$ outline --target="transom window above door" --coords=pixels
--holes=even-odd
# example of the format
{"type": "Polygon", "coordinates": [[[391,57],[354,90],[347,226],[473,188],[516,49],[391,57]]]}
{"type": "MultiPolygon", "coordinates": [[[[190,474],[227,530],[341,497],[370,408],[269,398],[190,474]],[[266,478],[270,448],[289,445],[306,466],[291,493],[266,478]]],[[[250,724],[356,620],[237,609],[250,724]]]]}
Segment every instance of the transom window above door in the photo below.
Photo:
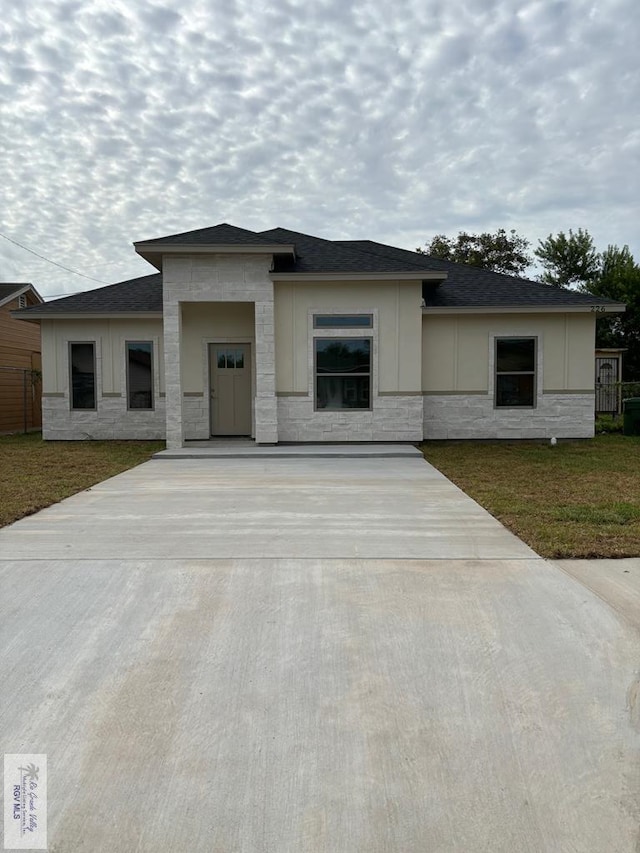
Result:
{"type": "Polygon", "coordinates": [[[244,368],[244,352],[242,349],[226,348],[221,347],[216,349],[216,359],[218,369],[240,369],[244,368]]]}

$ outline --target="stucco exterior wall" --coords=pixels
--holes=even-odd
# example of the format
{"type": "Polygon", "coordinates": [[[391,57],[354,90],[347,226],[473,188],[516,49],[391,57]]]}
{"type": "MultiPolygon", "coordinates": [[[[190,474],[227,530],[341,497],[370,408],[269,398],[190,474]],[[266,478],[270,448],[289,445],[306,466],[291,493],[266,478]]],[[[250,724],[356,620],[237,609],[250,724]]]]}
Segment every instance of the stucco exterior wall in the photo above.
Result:
{"type": "Polygon", "coordinates": [[[422,390],[426,393],[471,391],[488,393],[489,389],[493,339],[502,336],[534,336],[538,338],[538,348],[542,355],[542,387],[545,392],[565,390],[591,390],[593,386],[593,358],[595,343],[595,318],[591,313],[569,314],[510,314],[424,315],[422,326],[422,390]]]}
{"type": "Polygon", "coordinates": [[[187,393],[207,392],[208,368],[208,344],[214,342],[255,342],[255,320],[253,303],[233,303],[211,303],[182,303],[182,375],[183,391],[187,393]]]}
{"type": "Polygon", "coordinates": [[[276,370],[278,394],[308,392],[310,387],[309,363],[308,359],[310,346],[309,319],[314,313],[376,313],[378,326],[378,390],[384,392],[420,391],[421,384],[421,345],[422,321],[420,309],[421,287],[419,282],[344,282],[325,283],[279,282],[275,285],[276,370]]]}
{"type": "Polygon", "coordinates": [[[275,287],[276,384],[278,399],[278,423],[280,441],[417,441],[422,438],[423,414],[421,395],[421,352],[422,322],[420,309],[421,287],[419,282],[360,282],[339,281],[330,283],[278,282],[275,287]],[[371,409],[367,410],[348,409],[336,411],[315,410],[314,337],[372,337],[371,409]],[[373,329],[339,330],[313,330],[313,314],[372,314],[373,329]]]}
{"type": "Polygon", "coordinates": [[[41,326],[43,373],[43,437],[48,440],[120,439],[162,439],[165,434],[164,362],[162,320],[156,319],[84,319],[80,320],[43,320],[41,326]],[[126,341],[153,341],[153,355],[154,408],[150,410],[131,410],[127,409],[126,372],[126,341]],[[70,410],[69,342],[94,342],[96,357],[96,410],[70,410]]]}
{"type": "Polygon", "coordinates": [[[592,437],[594,430],[593,358],[595,338],[595,320],[592,314],[497,314],[423,315],[422,377],[424,400],[424,434],[426,439],[592,437]],[[494,402],[494,380],[495,337],[528,336],[537,338],[536,400],[534,408],[496,408],[494,402]]]}
{"type": "Polygon", "coordinates": [[[174,441],[209,437],[208,345],[217,342],[247,342],[251,345],[254,433],[258,442],[293,441],[417,441],[425,438],[515,438],[586,437],[593,435],[593,381],[594,317],[590,314],[471,314],[454,316],[421,314],[419,282],[271,283],[265,256],[181,258],[165,261],[165,319],[120,319],[42,320],[43,388],[43,435],[49,439],[122,438],[163,438],[169,428],[174,441]],[[371,409],[315,410],[314,336],[364,336],[372,338],[371,409]],[[534,408],[496,408],[494,402],[494,338],[505,336],[534,336],[538,340],[536,397],[534,408]],[[126,409],[126,341],[153,341],[154,407],[152,411],[126,409]],[[96,348],[96,411],[71,411],[69,392],[69,342],[94,341],[96,348]],[[367,313],[373,316],[372,330],[313,330],[314,313],[367,313]],[[173,392],[173,405],[166,403],[173,392]]]}

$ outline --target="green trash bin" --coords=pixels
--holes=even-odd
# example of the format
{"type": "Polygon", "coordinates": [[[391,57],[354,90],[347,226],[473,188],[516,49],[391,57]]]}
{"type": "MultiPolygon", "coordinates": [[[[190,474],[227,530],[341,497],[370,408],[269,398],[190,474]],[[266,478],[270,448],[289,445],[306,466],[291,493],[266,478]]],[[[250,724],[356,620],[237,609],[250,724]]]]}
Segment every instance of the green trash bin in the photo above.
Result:
{"type": "Polygon", "coordinates": [[[624,435],[640,435],[640,397],[624,399],[623,404],[623,429],[624,435]]]}

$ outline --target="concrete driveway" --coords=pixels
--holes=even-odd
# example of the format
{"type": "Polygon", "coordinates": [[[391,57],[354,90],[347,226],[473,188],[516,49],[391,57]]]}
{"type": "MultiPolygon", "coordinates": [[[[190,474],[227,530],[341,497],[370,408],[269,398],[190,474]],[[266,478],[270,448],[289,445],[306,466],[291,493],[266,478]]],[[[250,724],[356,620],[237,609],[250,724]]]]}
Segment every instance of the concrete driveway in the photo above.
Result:
{"type": "Polygon", "coordinates": [[[111,851],[380,853],[423,851],[559,851],[636,851],[640,821],[639,688],[640,642],[634,625],[576,578],[541,559],[420,458],[156,459],[0,531],[1,736],[3,751],[47,753],[49,772],[49,850],[55,853],[111,851]]]}

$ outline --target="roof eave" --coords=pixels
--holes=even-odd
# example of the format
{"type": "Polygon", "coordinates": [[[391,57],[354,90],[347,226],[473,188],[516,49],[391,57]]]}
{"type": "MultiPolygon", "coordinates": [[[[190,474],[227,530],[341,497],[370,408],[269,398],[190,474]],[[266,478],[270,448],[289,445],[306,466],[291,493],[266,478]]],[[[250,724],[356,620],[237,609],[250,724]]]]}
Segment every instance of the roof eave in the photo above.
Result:
{"type": "Polygon", "coordinates": [[[143,319],[163,319],[163,311],[106,311],[102,310],[98,311],[67,311],[63,312],[59,311],[54,312],[38,311],[33,311],[29,309],[23,309],[10,312],[12,316],[19,320],[39,322],[40,320],[67,319],[143,319]]]}
{"type": "Polygon", "coordinates": [[[597,316],[605,313],[609,314],[624,313],[626,309],[625,305],[616,303],[610,304],[581,304],[543,305],[533,303],[526,305],[449,306],[427,306],[422,309],[422,314],[461,314],[524,313],[591,313],[597,316]]]}
{"type": "Polygon", "coordinates": [[[268,255],[286,255],[295,257],[295,246],[291,244],[281,244],[277,243],[269,244],[166,244],[144,241],[146,242],[134,242],[134,248],[137,253],[160,271],[162,271],[162,259],[164,255],[199,254],[245,254],[268,255]]]}
{"type": "Polygon", "coordinates": [[[23,285],[19,285],[17,289],[8,296],[0,300],[0,307],[1,307],[16,298],[30,291],[34,294],[40,303],[44,303],[44,300],[33,285],[30,283],[26,283],[23,285]]]}
{"type": "Polygon", "coordinates": [[[274,281],[360,281],[423,281],[438,282],[445,281],[447,277],[446,273],[415,270],[415,272],[363,272],[359,273],[347,272],[314,272],[310,273],[298,272],[272,272],[268,275],[274,281]]]}

